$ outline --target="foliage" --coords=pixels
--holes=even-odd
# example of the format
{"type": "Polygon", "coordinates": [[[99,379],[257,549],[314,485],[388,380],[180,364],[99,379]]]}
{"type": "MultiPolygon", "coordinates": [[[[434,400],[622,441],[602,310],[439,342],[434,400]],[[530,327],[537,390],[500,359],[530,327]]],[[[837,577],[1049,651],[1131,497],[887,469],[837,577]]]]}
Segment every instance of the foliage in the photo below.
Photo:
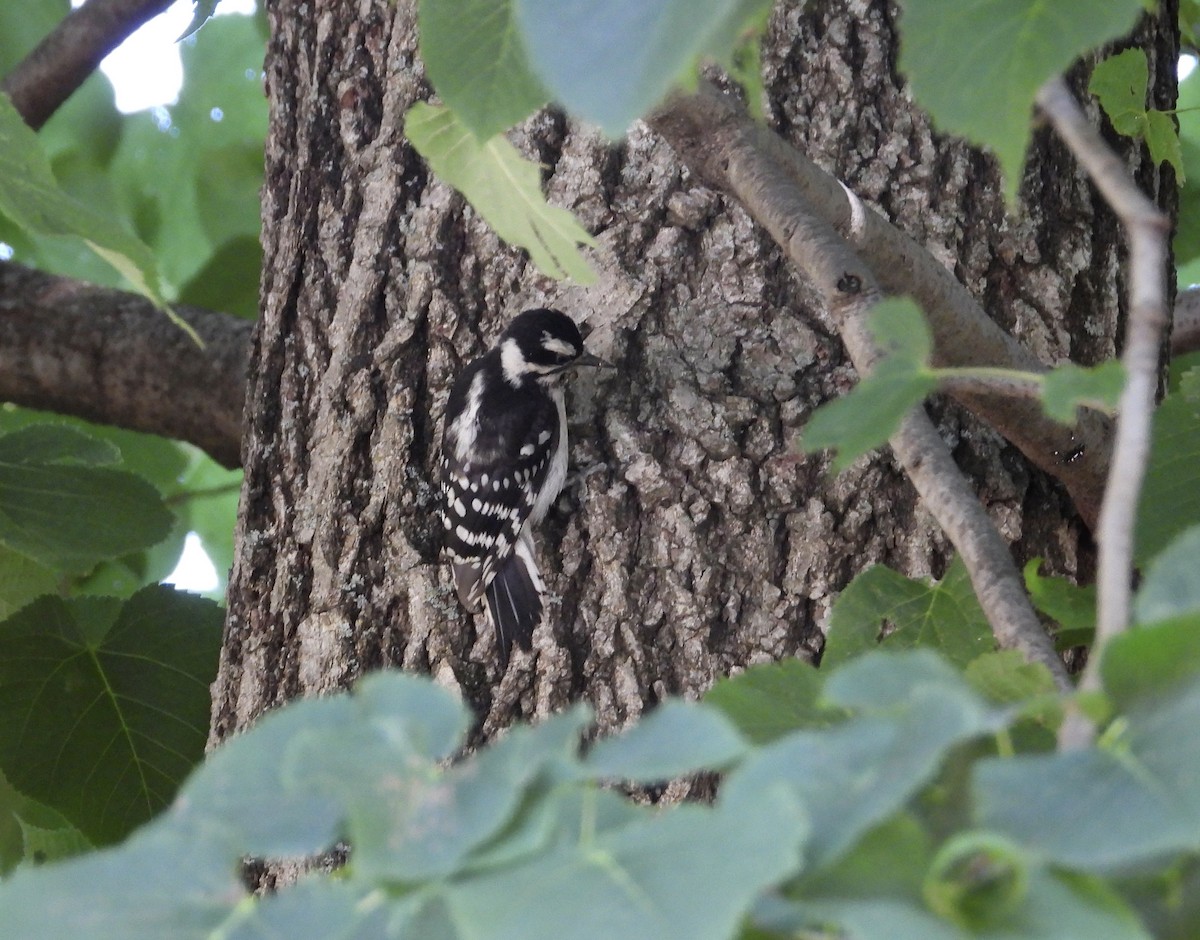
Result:
{"type": "MultiPolygon", "coordinates": [[[[1200,848],[1200,815],[1190,781],[1200,770],[1200,743],[1189,730],[1200,716],[1200,659],[1163,686],[1146,680],[1143,657],[1106,659],[1105,682],[1120,710],[1099,746],[1075,753],[998,755],[988,742],[1010,736],[1039,686],[1017,701],[994,702],[978,694],[955,667],[928,650],[868,653],[829,672],[793,665],[828,707],[816,726],[805,717],[756,744],[734,728],[759,725],[752,694],[716,695],[723,708],[666,702],[625,733],[580,750],[588,712],[579,706],[533,727],[513,727],[501,741],[455,760],[470,719],[460,702],[425,678],[381,673],[360,682],[355,693],[290,704],[223,746],[190,778],[169,810],[118,847],[40,870],[20,870],[0,887],[0,914],[8,937],[294,937],[362,936],[715,938],[737,936],[740,923],[754,923],[757,936],[836,928],[855,938],[1148,937],[1137,908],[1147,874],[1167,871],[1200,848]],[[236,875],[243,855],[288,856],[322,851],[343,838],[355,848],[338,876],[315,873],[266,900],[247,896],[236,875]],[[713,806],[681,805],[652,809],[611,789],[612,781],[651,781],[714,768],[725,771],[720,796],[713,806]]],[[[1175,627],[1148,626],[1130,636],[1152,651],[1176,653],[1178,638],[1200,629],[1200,608],[1181,600],[1175,627]]],[[[780,687],[782,663],[748,670],[725,687],[780,687]]]]}
{"type": "Polygon", "coordinates": [[[1155,162],[1167,161],[1172,165],[1181,184],[1186,182],[1180,140],[1171,116],[1166,112],[1146,107],[1149,79],[1149,71],[1145,51],[1136,48],[1126,50],[1099,63],[1094,70],[1088,89],[1098,98],[1114,129],[1126,136],[1145,139],[1155,162]]]}

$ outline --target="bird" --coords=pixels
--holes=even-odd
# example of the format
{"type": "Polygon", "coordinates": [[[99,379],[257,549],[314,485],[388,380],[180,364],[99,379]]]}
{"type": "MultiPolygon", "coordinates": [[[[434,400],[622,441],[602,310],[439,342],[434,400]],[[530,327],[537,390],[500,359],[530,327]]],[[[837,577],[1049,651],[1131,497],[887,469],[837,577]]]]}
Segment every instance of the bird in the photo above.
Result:
{"type": "Polygon", "coordinates": [[[606,366],[605,362],[587,351],[577,324],[559,309],[526,309],[511,320],[491,349],[465,366],[452,384],[442,424],[440,514],[443,531],[443,550],[452,565],[456,591],[464,607],[475,614],[483,607],[494,629],[501,668],[506,668],[514,643],[528,651],[544,607],[545,586],[538,567],[533,533],[560,494],[566,480],[568,447],[564,387],[567,376],[578,366],[606,366]]]}

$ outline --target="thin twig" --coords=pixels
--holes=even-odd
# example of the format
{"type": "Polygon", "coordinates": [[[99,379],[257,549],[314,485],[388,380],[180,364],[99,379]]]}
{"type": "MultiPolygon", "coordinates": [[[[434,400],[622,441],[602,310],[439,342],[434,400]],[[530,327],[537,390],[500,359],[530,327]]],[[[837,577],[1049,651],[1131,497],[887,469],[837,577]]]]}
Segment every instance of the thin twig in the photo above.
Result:
{"type": "MultiPolygon", "coordinates": [[[[1120,399],[1115,443],[1098,527],[1098,602],[1096,635],[1079,688],[1089,690],[1100,688],[1099,664],[1105,644],[1128,627],[1130,615],[1135,514],[1150,448],[1151,425],[1159,376],[1160,353],[1166,324],[1165,285],[1169,221],[1137,187],[1123,164],[1084,115],[1065,83],[1058,77],[1041,88],[1037,103],[1129,232],[1130,253],[1128,269],[1130,302],[1123,356],[1127,380],[1120,399]]],[[[1076,711],[1060,732],[1060,744],[1065,748],[1084,747],[1092,742],[1096,730],[1091,722],[1076,711]]]]}
{"type": "MultiPolygon", "coordinates": [[[[693,169],[737,198],[755,220],[764,226],[820,292],[835,321],[859,375],[867,375],[882,355],[867,325],[868,314],[883,293],[873,274],[852,248],[808,202],[778,158],[744,135],[714,135],[712,127],[695,127],[684,113],[656,119],[654,124],[693,169]],[[702,136],[707,142],[702,148],[692,144],[702,136]]],[[[922,408],[913,408],[889,443],[922,499],[963,558],[973,586],[1001,647],[1019,649],[1029,661],[1045,664],[1061,689],[1071,685],[1066,671],[1031,606],[1009,550],[953,460],[946,445],[922,408]]]]}
{"type": "MultiPolygon", "coordinates": [[[[991,319],[966,288],[931,253],[858,198],[850,190],[770,130],[754,122],[736,102],[704,82],[696,94],[676,97],[648,120],[652,127],[666,137],[704,183],[723,188],[723,168],[711,155],[730,146],[753,147],[768,157],[814,212],[869,261],[886,293],[911,295],[925,311],[934,339],[934,366],[993,366],[1026,371],[1044,371],[1045,367],[991,319]]],[[[1112,423],[1102,415],[1085,411],[1076,427],[1068,429],[1047,418],[1039,403],[996,394],[964,390],[953,397],[1016,445],[1033,464],[1064,482],[1084,523],[1094,529],[1103,495],[1112,423]],[[1064,464],[1061,453],[1080,452],[1080,458],[1064,464]]]]}
{"type": "Polygon", "coordinates": [[[173,0],[91,0],[69,14],[5,77],[0,89],[8,94],[17,110],[30,127],[38,130],[68,97],[90,76],[104,58],[140,26],[169,7],[173,0]]]}

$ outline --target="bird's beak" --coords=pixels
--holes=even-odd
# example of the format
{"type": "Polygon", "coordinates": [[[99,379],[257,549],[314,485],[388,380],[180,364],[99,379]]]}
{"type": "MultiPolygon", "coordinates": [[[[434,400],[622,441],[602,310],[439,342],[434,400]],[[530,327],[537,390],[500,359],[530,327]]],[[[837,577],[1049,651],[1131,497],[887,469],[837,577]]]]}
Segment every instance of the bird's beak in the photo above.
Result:
{"type": "Polygon", "coordinates": [[[610,363],[591,353],[585,351],[571,364],[576,367],[581,366],[585,366],[601,368],[615,369],[616,367],[610,363]]]}

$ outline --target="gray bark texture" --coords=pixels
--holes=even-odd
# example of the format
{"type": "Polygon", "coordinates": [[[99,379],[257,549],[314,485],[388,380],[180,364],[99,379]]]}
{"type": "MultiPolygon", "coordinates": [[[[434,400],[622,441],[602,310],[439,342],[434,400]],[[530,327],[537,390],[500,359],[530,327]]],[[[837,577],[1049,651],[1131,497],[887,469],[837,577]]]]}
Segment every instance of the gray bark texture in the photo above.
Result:
{"type": "MultiPolygon", "coordinates": [[[[428,672],[476,706],[483,738],[519,717],[542,716],[580,698],[593,703],[601,730],[620,728],[669,693],[698,697],[720,677],[755,662],[818,655],[832,602],[855,573],[880,562],[917,577],[942,574],[948,545],[887,450],[864,459],[835,479],[824,456],[799,455],[795,440],[816,406],[848,390],[856,379],[829,316],[767,235],[732,201],[695,181],[676,152],[641,124],[614,146],[549,110],[511,135],[517,146],[544,166],[548,198],[575,211],[596,238],[599,284],[585,288],[547,280],[495,236],[454,191],[432,177],[401,135],[404,111],[429,93],[417,55],[414,6],[405,0],[275,1],[266,63],[271,111],[265,190],[263,311],[250,356],[243,496],[220,675],[214,688],[214,742],[291,697],[329,692],[382,665],[428,672]],[[567,394],[576,477],[541,531],[539,554],[553,598],[530,655],[518,653],[502,678],[489,629],[460,610],[438,551],[433,515],[438,422],[455,371],[489,344],[512,314],[537,305],[558,306],[591,329],[589,347],[621,368],[615,373],[587,370],[567,394]]],[[[1112,357],[1124,309],[1121,232],[1065,150],[1038,132],[1016,216],[1005,216],[995,163],[978,151],[939,135],[910,101],[895,71],[897,6],[885,0],[786,1],[773,14],[764,52],[769,120],[782,134],[926,246],[1045,364],[1112,357]]],[[[931,413],[1019,561],[1042,555],[1053,572],[1086,576],[1093,559],[1088,537],[1061,488],[960,407],[934,402],[931,413]]],[[[1136,38],[1150,55],[1157,107],[1174,103],[1174,11],[1164,9],[1136,38]]],[[[1133,154],[1143,188],[1173,210],[1174,178],[1133,154]]]]}

